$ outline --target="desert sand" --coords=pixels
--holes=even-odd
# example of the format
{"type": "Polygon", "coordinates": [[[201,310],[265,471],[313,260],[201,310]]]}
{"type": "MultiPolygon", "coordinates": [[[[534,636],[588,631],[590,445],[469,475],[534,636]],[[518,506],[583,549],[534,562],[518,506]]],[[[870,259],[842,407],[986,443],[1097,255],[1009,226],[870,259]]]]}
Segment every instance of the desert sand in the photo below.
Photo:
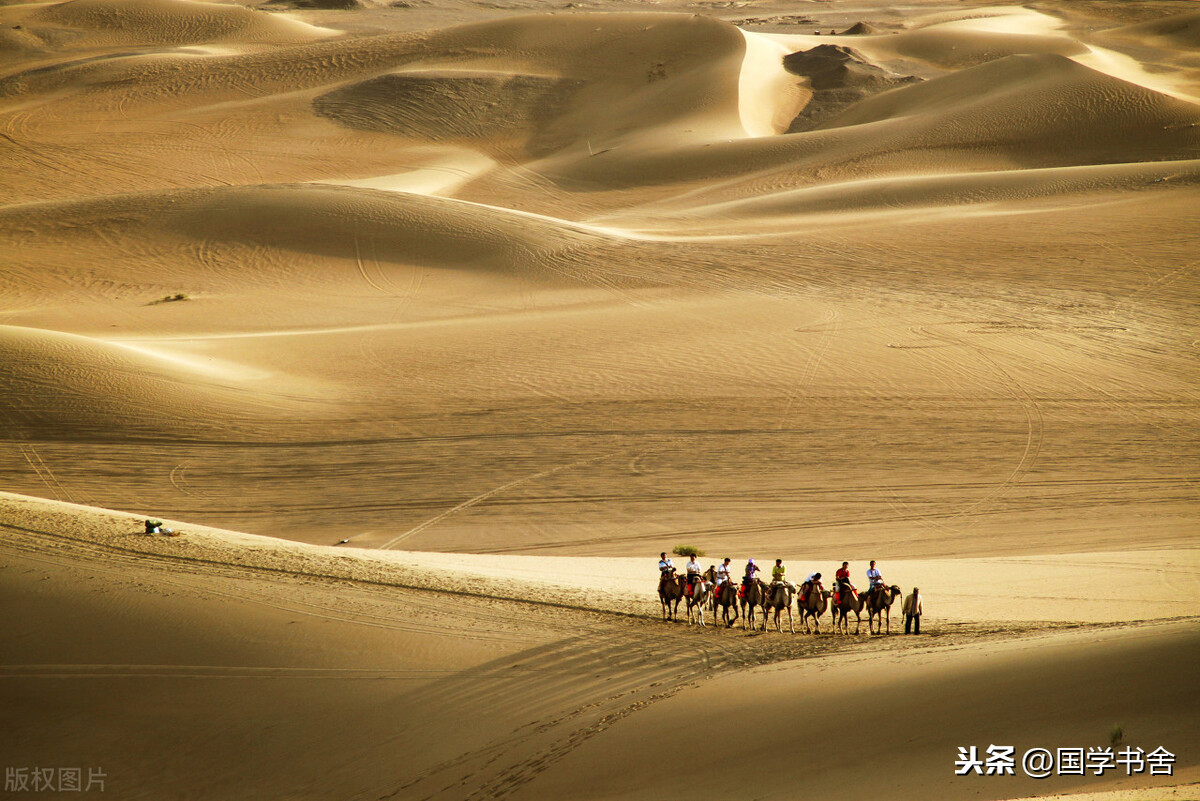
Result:
{"type": "Polygon", "coordinates": [[[97,794],[33,785],[34,769],[79,769],[112,798],[579,799],[879,795],[894,799],[1200,799],[1200,541],[1197,268],[1200,262],[1200,10],[1193,0],[988,2],[803,2],[356,0],[71,0],[0,5],[0,599],[6,624],[0,643],[0,757],[12,797],[97,794]],[[904,637],[896,608],[887,634],[809,635],[663,622],[655,588],[657,553],[684,544],[705,550],[704,562],[784,559],[793,580],[849,562],[860,587],[870,558],[906,593],[919,585],[925,606],[920,637],[904,637]],[[1106,748],[1115,746],[1174,753],[1172,775],[955,776],[958,747],[1106,748]],[[146,517],[161,518],[178,536],[144,534],[146,517]]]}

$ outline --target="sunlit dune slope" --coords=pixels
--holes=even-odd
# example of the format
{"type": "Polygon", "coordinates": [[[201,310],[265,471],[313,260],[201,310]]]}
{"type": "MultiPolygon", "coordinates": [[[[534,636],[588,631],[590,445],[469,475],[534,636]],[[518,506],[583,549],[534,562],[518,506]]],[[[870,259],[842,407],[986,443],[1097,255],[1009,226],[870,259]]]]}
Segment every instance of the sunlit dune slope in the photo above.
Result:
{"type": "Polygon", "coordinates": [[[321,391],[310,381],[305,383],[306,398],[288,394],[289,382],[286,377],[211,358],[196,358],[159,352],[138,345],[113,343],[57,332],[6,326],[0,327],[0,404],[8,433],[18,440],[163,438],[187,432],[195,436],[235,436],[259,428],[268,420],[278,421],[297,414],[299,407],[321,391]]]}

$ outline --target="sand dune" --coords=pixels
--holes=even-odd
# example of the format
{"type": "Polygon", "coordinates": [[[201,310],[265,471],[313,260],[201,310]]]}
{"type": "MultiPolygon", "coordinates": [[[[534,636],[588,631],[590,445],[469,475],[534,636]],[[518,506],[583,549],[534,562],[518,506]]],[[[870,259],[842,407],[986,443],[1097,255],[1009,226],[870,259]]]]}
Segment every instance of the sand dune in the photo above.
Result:
{"type": "Polygon", "coordinates": [[[878,36],[864,42],[869,51],[881,55],[913,59],[942,68],[961,69],[1016,55],[1052,55],[1073,56],[1088,53],[1088,46],[1063,32],[1061,20],[1040,11],[1028,8],[999,6],[992,8],[937,13],[919,17],[908,25],[909,29],[893,36],[878,36]]]}
{"type": "Polygon", "coordinates": [[[500,75],[490,72],[421,71],[409,73],[393,73],[321,96],[314,103],[317,112],[353,127],[434,141],[479,142],[484,149],[504,148],[506,143],[501,131],[510,130],[516,139],[508,148],[535,155],[546,146],[537,144],[538,129],[563,112],[563,107],[582,82],[532,75],[500,75]]]}
{"type": "Polygon", "coordinates": [[[889,792],[900,798],[1010,797],[1015,794],[1093,788],[1100,782],[1056,776],[1042,781],[1019,775],[1007,784],[972,782],[952,774],[958,746],[976,744],[981,752],[992,743],[1015,746],[1017,755],[1050,742],[1107,747],[1107,732],[1118,715],[1148,752],[1167,740],[1188,748],[1196,735],[1185,720],[1196,711],[1194,693],[1173,680],[1160,692],[1148,689],[1142,678],[1151,671],[1177,676],[1187,674],[1200,646],[1193,627],[1185,626],[1128,635],[1075,637],[995,648],[984,646],[953,654],[930,652],[922,659],[881,660],[878,656],[838,656],[719,679],[658,704],[633,726],[622,720],[535,780],[516,797],[608,798],[687,797],[688,791],[660,770],[679,753],[703,753],[713,748],[713,721],[737,721],[753,710],[755,737],[724,737],[720,749],[732,763],[752,762],[774,743],[790,743],[789,758],[772,760],[769,779],[752,779],[723,770],[705,778],[713,791],[734,794],[753,786],[765,797],[784,796],[787,788],[803,787],[814,793],[837,792],[867,759],[872,775],[889,777],[889,792]],[[807,739],[823,743],[826,730],[843,726],[872,741],[861,748],[797,747],[807,739]],[[1108,694],[1114,680],[1128,688],[1120,701],[1108,694]],[[616,777],[607,768],[618,758],[626,768],[616,777]]]}
{"type": "Polygon", "coordinates": [[[681,798],[699,793],[786,798],[862,791],[898,799],[1004,798],[1081,791],[1113,801],[1196,797],[1197,485],[1200,114],[1193,10],[1178,3],[1041,2],[1034,9],[921,0],[906,5],[646,2],[564,4],[432,0],[246,5],[169,0],[74,0],[0,5],[0,480],[0,701],[6,766],[77,765],[105,770],[117,798],[681,798]],[[887,579],[926,597],[922,636],[822,635],[663,623],[655,591],[655,555],[687,543],[718,559],[784,559],[793,578],[878,558],[887,579]],[[1178,753],[1175,776],[953,777],[958,745],[1103,746],[1119,724],[1129,745],[1178,753]],[[143,534],[149,516],[163,519],[179,536],[143,534]],[[699,785],[677,779],[701,753],[699,785]]]}
{"type": "Polygon", "coordinates": [[[1199,177],[1197,161],[1176,161],[969,173],[952,175],[877,178],[792,189],[658,216],[649,223],[659,230],[670,230],[672,224],[683,229],[688,220],[711,219],[724,230],[735,231],[750,218],[758,222],[774,219],[782,226],[839,224],[849,222],[845,214],[906,214],[917,208],[990,207],[973,213],[1007,213],[1012,204],[1038,200],[1060,204],[1085,195],[1096,196],[1101,193],[1140,192],[1169,181],[1172,187],[1193,185],[1199,177]]]}
{"type": "Polygon", "coordinates": [[[39,9],[26,19],[34,26],[45,25],[63,29],[85,32],[92,45],[102,43],[109,46],[194,44],[234,41],[244,43],[305,41],[335,35],[334,31],[318,28],[284,16],[268,14],[231,4],[196,2],[192,0],[136,0],[118,5],[102,0],[71,0],[39,9]]]}
{"type": "MultiPolygon", "coordinates": [[[[195,435],[229,434],[239,428],[251,430],[269,419],[296,415],[297,396],[287,396],[288,377],[237,364],[150,349],[141,346],[117,344],[61,333],[5,326],[0,328],[0,385],[9,434],[17,440],[162,438],[185,428],[195,435]],[[268,382],[274,388],[266,398],[255,390],[268,382]]],[[[315,399],[322,394],[318,385],[305,381],[305,397],[315,399]]]]}
{"type": "MultiPolygon", "coordinates": [[[[64,203],[28,204],[0,212],[0,223],[12,238],[31,246],[39,240],[68,234],[94,240],[100,227],[104,237],[145,237],[160,232],[197,242],[236,243],[353,259],[369,241],[372,258],[393,262],[467,269],[494,269],[555,279],[554,252],[604,240],[604,235],[568,222],[450,199],[361,188],[312,185],[290,185],[151,193],[64,203]]],[[[126,277],[115,271],[109,277],[116,280],[126,277]]]]}
{"type": "Polygon", "coordinates": [[[592,14],[580,16],[537,16],[451,29],[435,34],[430,40],[433,63],[451,62],[504,71],[516,68],[586,82],[570,101],[570,110],[554,120],[551,133],[564,139],[590,138],[595,148],[611,146],[627,135],[668,125],[675,131],[691,127],[693,134],[715,136],[742,130],[738,108],[738,81],[746,44],[736,27],[701,16],[662,14],[592,14]],[[469,57],[439,57],[439,50],[452,54],[466,52],[469,57]]]}
{"type": "Polygon", "coordinates": [[[1121,27],[1105,32],[1111,35],[1156,41],[1168,46],[1181,47],[1194,47],[1200,44],[1200,13],[1191,12],[1174,15],[1161,19],[1121,27]]]}
{"type": "MultiPolygon", "coordinates": [[[[884,96],[869,98],[825,126],[858,125],[909,116],[932,115],[940,124],[947,124],[947,118],[939,115],[952,111],[963,119],[959,133],[978,125],[993,133],[1000,129],[999,120],[1005,118],[1017,136],[1035,131],[1047,143],[1060,143],[1056,136],[1067,123],[1075,133],[1087,137],[1121,137],[1112,143],[1114,157],[1119,146],[1132,144],[1133,137],[1158,128],[1170,132],[1191,127],[1195,122],[1196,107],[1095,72],[1059,55],[1007,57],[916,85],[899,88],[884,96]],[[1009,99],[1013,93],[1021,93],[1021,100],[1009,99]]],[[[1190,132],[1185,130],[1183,139],[1175,139],[1181,152],[1188,145],[1190,132]]],[[[1072,144],[1084,149],[1093,143],[1085,139],[1072,144]]],[[[1128,160],[1140,160],[1141,153],[1135,150],[1128,160]]],[[[1153,140],[1144,143],[1148,150],[1159,143],[1153,140]]]]}
{"type": "MultiPolygon", "coordinates": [[[[696,633],[636,620],[654,600],[605,581],[603,566],[588,558],[475,557],[317,548],[172,521],[180,537],[146,537],[135,515],[2,494],[4,585],[29,600],[4,651],[0,687],[18,722],[5,730],[4,750],[18,759],[36,759],[53,743],[105,766],[110,787],[132,795],[164,793],[184,780],[201,796],[239,795],[283,786],[296,795],[416,793],[461,797],[464,793],[613,798],[679,793],[679,785],[656,769],[679,744],[709,745],[711,718],[735,718],[750,707],[762,739],[724,743],[732,752],[773,756],[772,741],[789,744],[801,721],[881,719],[904,734],[880,738],[873,754],[901,797],[972,797],[988,786],[948,777],[958,744],[987,740],[1029,747],[1048,742],[1096,745],[1119,720],[1131,743],[1151,749],[1168,741],[1182,759],[1194,735],[1191,688],[1154,677],[1187,673],[1196,655],[1192,623],[1143,623],[1140,627],[1022,624],[1001,608],[962,596],[954,600],[972,621],[950,625],[931,610],[926,638],[794,638],[714,630],[696,633]],[[629,773],[613,778],[603,768],[618,759],[629,773]],[[1119,698],[1107,694],[1115,673],[1126,690],[1119,698]],[[314,750],[330,763],[314,765],[314,750]]],[[[712,779],[729,792],[843,784],[862,757],[846,751],[840,756],[793,755],[767,774],[712,779]]],[[[1097,566],[1118,575],[1125,566],[1078,558],[1045,564],[1062,582],[1095,580],[1097,566]]],[[[1050,789],[1112,787],[1109,780],[1051,780],[1050,789]]],[[[1194,780],[1195,769],[1187,759],[1169,782],[1194,780]]],[[[1170,581],[1194,581],[1195,569],[1179,563],[1170,581]]],[[[1029,789],[1018,779],[1002,796],[1029,789]]]]}
{"type": "Polygon", "coordinates": [[[567,177],[614,184],[698,181],[702,175],[715,175],[727,181],[732,176],[771,173],[776,184],[789,172],[796,183],[819,167],[824,178],[849,174],[932,171],[948,162],[977,169],[1064,166],[1189,158],[1195,151],[1200,107],[1099,73],[1060,56],[1014,56],[867,98],[821,124],[816,131],[786,136],[644,152],[626,156],[617,151],[560,168],[567,177]]]}

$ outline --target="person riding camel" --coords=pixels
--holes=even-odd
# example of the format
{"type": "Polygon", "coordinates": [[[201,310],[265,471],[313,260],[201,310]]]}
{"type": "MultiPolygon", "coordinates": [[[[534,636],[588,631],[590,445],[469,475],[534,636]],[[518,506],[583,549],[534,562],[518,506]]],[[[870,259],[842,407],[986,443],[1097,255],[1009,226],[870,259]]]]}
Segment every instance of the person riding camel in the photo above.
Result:
{"type": "Polygon", "coordinates": [[[694,591],[694,585],[700,581],[702,577],[702,568],[697,555],[692,555],[687,563],[685,567],[687,580],[687,593],[690,597],[694,591]]]}
{"type": "Polygon", "coordinates": [[[870,583],[868,593],[872,593],[878,590],[884,586],[884,582],[881,573],[876,567],[876,560],[871,560],[867,575],[870,583]]]}
{"type": "Polygon", "coordinates": [[[660,561],[658,565],[660,572],[660,580],[666,580],[674,577],[676,570],[671,559],[667,557],[666,552],[660,553],[660,561]]]}
{"type": "Polygon", "coordinates": [[[850,572],[848,568],[848,562],[844,561],[841,567],[835,574],[835,594],[834,601],[835,605],[840,603],[841,593],[848,588],[851,592],[857,592],[856,587],[850,582],[850,572]]]}
{"type": "Polygon", "coordinates": [[[803,604],[807,602],[809,592],[815,588],[819,592],[823,590],[821,582],[822,573],[818,572],[814,572],[804,582],[801,589],[800,603],[803,604]]]}
{"type": "Polygon", "coordinates": [[[794,592],[797,587],[787,580],[785,576],[786,572],[786,568],[783,564],[782,559],[777,559],[774,567],[772,570],[772,583],[782,583],[788,586],[794,592]]]}
{"type": "Polygon", "coordinates": [[[756,574],[760,571],[753,558],[749,558],[745,568],[745,572],[741,582],[738,593],[739,599],[744,599],[747,591],[747,587],[753,583],[757,578],[756,574]]]}
{"type": "Polygon", "coordinates": [[[724,559],[722,564],[717,567],[716,572],[716,580],[714,589],[714,593],[718,593],[723,585],[731,580],[731,559],[727,557],[724,559]]]}

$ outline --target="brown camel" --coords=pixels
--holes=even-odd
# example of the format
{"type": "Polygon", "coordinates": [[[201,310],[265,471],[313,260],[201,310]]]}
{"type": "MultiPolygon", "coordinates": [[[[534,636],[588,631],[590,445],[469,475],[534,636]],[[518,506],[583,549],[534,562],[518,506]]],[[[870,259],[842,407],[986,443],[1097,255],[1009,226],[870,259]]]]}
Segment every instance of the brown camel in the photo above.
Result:
{"type": "Polygon", "coordinates": [[[815,627],[815,633],[819,634],[819,619],[829,606],[829,600],[832,593],[824,589],[818,584],[807,589],[807,598],[797,600],[797,607],[805,626],[806,633],[811,633],[808,621],[811,617],[815,627]]]}
{"type": "Polygon", "coordinates": [[[747,629],[747,622],[751,630],[755,629],[754,616],[755,607],[763,606],[764,627],[765,629],[766,614],[765,601],[766,587],[760,579],[753,579],[745,585],[744,593],[740,600],[743,629],[747,629]]]}
{"type": "Polygon", "coordinates": [[[680,602],[684,595],[684,577],[678,576],[673,573],[664,574],[660,579],[658,592],[662,606],[663,620],[677,620],[677,610],[680,602]]]}
{"type": "Polygon", "coordinates": [[[767,610],[773,610],[777,630],[782,634],[781,613],[785,608],[788,616],[790,633],[795,634],[794,624],[791,607],[795,591],[791,586],[783,582],[773,582],[767,589],[763,605],[764,609],[764,622],[763,631],[767,630],[767,610]]]}
{"type": "Polygon", "coordinates": [[[715,585],[712,595],[712,610],[715,620],[718,607],[722,610],[722,619],[728,627],[732,627],[738,618],[738,602],[737,585],[730,581],[726,581],[716,588],[715,579],[715,568],[710,567],[704,576],[715,585]]]}
{"type": "Polygon", "coordinates": [[[879,587],[861,594],[859,599],[863,601],[868,613],[869,634],[883,633],[885,619],[888,633],[890,635],[890,608],[895,599],[902,595],[902,591],[896,584],[889,587],[879,587]],[[879,631],[875,631],[871,624],[877,615],[879,619],[879,631]]]}
{"type": "Polygon", "coordinates": [[[861,613],[864,607],[864,603],[859,595],[847,587],[840,591],[838,602],[832,606],[833,621],[835,632],[840,632],[848,635],[848,614],[852,612],[856,615],[856,628],[855,635],[859,634],[861,623],[861,613]]]}

